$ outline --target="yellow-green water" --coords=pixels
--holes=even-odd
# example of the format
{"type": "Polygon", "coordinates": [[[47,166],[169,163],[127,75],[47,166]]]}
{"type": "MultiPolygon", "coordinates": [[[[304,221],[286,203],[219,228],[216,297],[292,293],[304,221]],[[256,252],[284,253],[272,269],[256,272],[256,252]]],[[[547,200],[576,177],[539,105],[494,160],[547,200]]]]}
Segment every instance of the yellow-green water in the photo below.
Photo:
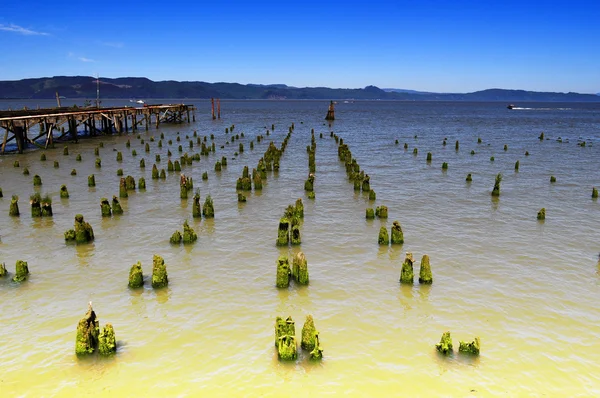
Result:
{"type": "Polygon", "coordinates": [[[140,134],[152,147],[149,155],[135,135],[80,140],[78,144],[68,143],[70,156],[63,156],[62,145],[46,152],[48,160],[40,163],[40,151],[0,157],[0,259],[12,274],[17,259],[29,261],[30,280],[17,286],[7,278],[0,280],[0,396],[460,396],[596,396],[600,394],[600,280],[599,247],[600,203],[591,199],[592,186],[599,186],[597,110],[507,113],[496,104],[455,104],[357,103],[337,106],[338,119],[331,128],[323,124],[323,102],[226,102],[223,121],[211,122],[201,104],[197,123],[168,126],[140,134]],[[163,158],[158,168],[166,168],[168,148],[178,157],[176,135],[179,130],[185,152],[192,153],[185,138],[196,130],[199,136],[214,134],[218,152],[184,168],[204,200],[209,193],[214,198],[215,220],[191,219],[191,200],[179,200],[179,173],[168,173],[166,181],[149,178],[156,152],[163,158]],[[294,363],[281,363],[273,346],[275,316],[294,317],[298,337],[306,314],[313,314],[324,351],[324,359],[314,364],[302,353],[294,363]],[[91,299],[102,326],[109,321],[115,328],[119,348],[116,357],[79,359],[74,354],[75,330],[91,299]],[[278,174],[270,173],[262,193],[250,193],[246,204],[238,204],[234,185],[244,166],[255,167],[271,139],[279,146],[291,122],[296,124],[278,174]],[[279,255],[304,251],[309,264],[310,286],[275,289],[275,261],[279,255]],[[330,130],[344,138],[377,192],[376,202],[352,191],[330,130]],[[298,198],[303,198],[305,209],[301,247],[275,247],[279,217],[298,198]],[[153,253],[164,256],[169,275],[169,288],[131,290],[126,286],[130,266],[140,260],[146,277],[151,274],[153,253]],[[147,189],[121,200],[124,215],[102,219],[99,198],[118,195],[118,167],[128,175],[146,177],[147,189]],[[430,255],[434,281],[432,286],[400,286],[400,268],[406,251],[413,252],[418,263],[423,254],[430,255]],[[32,220],[28,201],[34,173],[44,181],[39,192],[53,195],[53,218],[32,220]],[[93,227],[97,239],[90,245],[66,246],[63,235],[79,212],[93,227]],[[307,153],[312,127],[317,137],[316,201],[307,200],[303,187],[308,171],[307,153]],[[393,220],[401,221],[406,241],[403,246],[379,247],[376,239],[381,224],[390,228],[393,220]],[[192,246],[171,246],[168,239],[187,217],[200,239],[192,246]],[[480,336],[483,350],[478,358],[457,355],[458,342],[480,336]],[[245,132],[245,152],[233,160],[239,142],[226,145],[225,127],[235,124],[235,133],[245,132]],[[434,347],[446,330],[453,332],[455,355],[440,357],[434,347]],[[365,207],[389,206],[389,220],[365,220],[365,207]],[[251,151],[248,143],[274,122],[276,131],[251,151]],[[20,196],[21,218],[7,216],[11,194],[20,196]],[[504,173],[500,199],[490,198],[494,175],[504,173]],[[216,174],[213,165],[223,154],[229,158],[229,167],[216,174]],[[94,149],[101,140],[102,169],[94,168],[94,149]],[[581,148],[575,144],[581,134],[597,145],[581,148]],[[68,185],[70,199],[59,199],[60,184],[68,185]],[[538,222],[535,215],[542,206],[547,210],[546,222],[538,222]],[[96,174],[96,188],[87,188],[87,175],[96,174]],[[156,148],[161,131],[165,134],[163,149],[156,148]],[[556,143],[557,136],[570,138],[570,143],[556,143]],[[118,164],[115,149],[123,152],[124,160],[118,164]],[[432,164],[425,163],[426,152],[433,152],[432,164]],[[540,142],[537,138],[542,130],[550,140],[540,142]],[[473,183],[465,184],[465,175],[473,173],[473,183]],[[514,161],[520,160],[520,172],[514,173],[514,161]],[[443,161],[450,163],[447,172],[440,170],[443,161]],[[146,169],[139,169],[139,159],[145,158],[146,169]],[[210,173],[208,181],[200,180],[203,171],[210,173]],[[31,175],[22,175],[23,167],[29,167],[31,175]]]}

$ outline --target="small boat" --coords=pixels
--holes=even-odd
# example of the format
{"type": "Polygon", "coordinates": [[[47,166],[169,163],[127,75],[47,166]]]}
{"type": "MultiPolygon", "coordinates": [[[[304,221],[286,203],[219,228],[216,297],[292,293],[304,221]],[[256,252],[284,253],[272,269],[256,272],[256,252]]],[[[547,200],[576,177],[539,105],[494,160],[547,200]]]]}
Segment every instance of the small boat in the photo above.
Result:
{"type": "Polygon", "coordinates": [[[515,108],[515,105],[513,104],[509,104],[508,106],[507,104],[507,109],[508,109],[510,110],[515,108]]]}

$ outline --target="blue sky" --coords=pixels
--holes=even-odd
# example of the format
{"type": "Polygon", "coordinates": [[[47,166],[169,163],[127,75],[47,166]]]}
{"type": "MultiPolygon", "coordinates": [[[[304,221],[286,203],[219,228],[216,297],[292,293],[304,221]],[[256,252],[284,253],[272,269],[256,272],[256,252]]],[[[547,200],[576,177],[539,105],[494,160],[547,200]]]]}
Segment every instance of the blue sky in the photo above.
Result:
{"type": "Polygon", "coordinates": [[[504,88],[548,91],[600,93],[600,0],[542,1],[485,0],[471,1],[320,1],[154,1],[42,1],[2,0],[0,10],[0,81],[59,75],[99,75],[103,77],[143,76],[156,80],[179,80],[270,84],[281,83],[296,86],[356,88],[369,85],[439,92],[469,92],[489,88],[504,88]]]}

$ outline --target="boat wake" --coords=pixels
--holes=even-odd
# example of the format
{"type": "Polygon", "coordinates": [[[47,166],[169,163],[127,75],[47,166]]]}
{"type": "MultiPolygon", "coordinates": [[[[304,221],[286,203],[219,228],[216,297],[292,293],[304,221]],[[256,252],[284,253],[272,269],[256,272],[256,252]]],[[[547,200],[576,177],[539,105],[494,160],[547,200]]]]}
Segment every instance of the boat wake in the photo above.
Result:
{"type": "Polygon", "coordinates": [[[519,107],[514,107],[510,109],[513,110],[527,110],[546,111],[566,110],[570,110],[573,108],[539,108],[519,107]]]}

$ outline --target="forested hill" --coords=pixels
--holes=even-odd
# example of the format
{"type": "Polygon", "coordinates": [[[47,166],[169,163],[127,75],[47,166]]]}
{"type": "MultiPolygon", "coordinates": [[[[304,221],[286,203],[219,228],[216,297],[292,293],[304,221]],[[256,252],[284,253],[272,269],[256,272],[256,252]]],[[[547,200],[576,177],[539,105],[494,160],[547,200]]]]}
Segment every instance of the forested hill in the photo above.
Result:
{"type": "MultiPolygon", "coordinates": [[[[100,78],[100,98],[138,98],[142,99],[159,98],[169,99],[196,98],[249,99],[331,99],[428,101],[432,100],[461,101],[492,101],[515,102],[533,101],[544,102],[600,102],[600,96],[591,94],[543,92],[517,90],[492,89],[468,93],[442,93],[420,92],[398,89],[388,89],[384,90],[374,86],[356,89],[335,89],[323,87],[309,87],[301,88],[288,86],[283,84],[263,85],[253,84],[192,82],[166,81],[153,81],[147,78],[131,77],[115,78],[100,78]]],[[[54,76],[56,77],[26,79],[15,81],[0,81],[0,99],[53,99],[58,91],[60,96],[71,98],[95,98],[97,85],[95,77],[81,76],[54,76]]]]}

